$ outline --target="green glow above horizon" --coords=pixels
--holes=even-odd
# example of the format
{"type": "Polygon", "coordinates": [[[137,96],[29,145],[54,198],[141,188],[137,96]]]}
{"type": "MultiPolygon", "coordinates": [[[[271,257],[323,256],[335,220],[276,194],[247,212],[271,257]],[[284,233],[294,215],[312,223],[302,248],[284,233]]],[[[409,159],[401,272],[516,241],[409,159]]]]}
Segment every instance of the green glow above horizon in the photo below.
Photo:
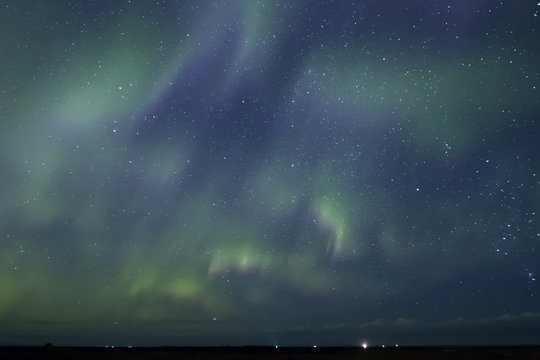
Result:
{"type": "Polygon", "coordinates": [[[455,319],[498,319],[508,313],[526,323],[537,310],[537,260],[540,157],[537,147],[540,77],[537,24],[528,4],[499,4],[488,12],[486,4],[416,4],[336,3],[253,1],[167,2],[119,1],[88,4],[81,1],[32,3],[8,0],[0,16],[2,49],[0,83],[0,331],[1,344],[42,338],[37,332],[90,339],[129,339],[148,336],[190,344],[246,342],[266,344],[290,339],[295,345],[311,337],[330,344],[348,344],[367,328],[385,340],[395,331],[430,335],[429,329],[449,327],[455,319]]]}

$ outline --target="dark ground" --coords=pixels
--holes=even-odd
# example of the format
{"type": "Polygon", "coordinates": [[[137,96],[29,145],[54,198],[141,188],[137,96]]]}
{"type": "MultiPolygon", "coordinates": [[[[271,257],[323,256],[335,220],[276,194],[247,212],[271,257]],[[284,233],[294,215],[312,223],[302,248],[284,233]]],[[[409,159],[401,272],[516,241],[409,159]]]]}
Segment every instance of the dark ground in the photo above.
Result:
{"type": "Polygon", "coordinates": [[[361,359],[365,360],[376,359],[466,359],[525,359],[536,360],[540,359],[540,347],[411,347],[389,348],[369,348],[365,350],[361,348],[341,348],[337,347],[301,348],[244,347],[200,347],[186,348],[164,347],[140,348],[98,348],[42,346],[44,347],[0,347],[0,359],[41,359],[45,358],[60,359],[98,359],[102,360],[113,359],[288,359],[292,360],[301,359],[361,359]]]}

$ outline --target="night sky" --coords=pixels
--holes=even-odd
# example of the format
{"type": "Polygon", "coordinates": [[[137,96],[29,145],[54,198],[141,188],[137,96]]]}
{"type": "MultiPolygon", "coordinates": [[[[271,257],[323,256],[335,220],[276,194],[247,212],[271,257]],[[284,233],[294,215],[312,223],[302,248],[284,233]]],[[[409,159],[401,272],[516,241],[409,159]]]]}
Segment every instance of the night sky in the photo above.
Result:
{"type": "Polygon", "coordinates": [[[0,7],[0,344],[131,345],[343,345],[520,344],[540,344],[540,88],[540,4],[535,0],[240,1],[82,1],[3,0],[0,7]]]}

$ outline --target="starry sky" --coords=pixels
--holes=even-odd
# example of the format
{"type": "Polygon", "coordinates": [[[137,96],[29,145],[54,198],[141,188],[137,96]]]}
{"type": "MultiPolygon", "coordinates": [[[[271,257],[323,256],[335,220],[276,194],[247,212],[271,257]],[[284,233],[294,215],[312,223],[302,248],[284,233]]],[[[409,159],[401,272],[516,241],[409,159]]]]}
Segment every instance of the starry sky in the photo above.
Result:
{"type": "Polygon", "coordinates": [[[3,0],[0,8],[0,344],[135,345],[326,345],[390,344],[419,345],[469,344],[540,344],[540,216],[540,4],[535,0],[433,0],[277,1],[3,0]]]}

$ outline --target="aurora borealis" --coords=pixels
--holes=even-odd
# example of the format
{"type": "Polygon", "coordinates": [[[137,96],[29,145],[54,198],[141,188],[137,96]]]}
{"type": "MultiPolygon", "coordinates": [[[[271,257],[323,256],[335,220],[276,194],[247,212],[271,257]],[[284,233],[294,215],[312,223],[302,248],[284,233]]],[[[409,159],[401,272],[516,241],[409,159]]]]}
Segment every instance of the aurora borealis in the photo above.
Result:
{"type": "Polygon", "coordinates": [[[526,0],[294,1],[141,1],[54,1],[6,0],[0,6],[0,343],[91,345],[283,345],[436,344],[539,344],[540,335],[540,291],[536,277],[540,271],[540,14],[540,3],[526,0]]]}

